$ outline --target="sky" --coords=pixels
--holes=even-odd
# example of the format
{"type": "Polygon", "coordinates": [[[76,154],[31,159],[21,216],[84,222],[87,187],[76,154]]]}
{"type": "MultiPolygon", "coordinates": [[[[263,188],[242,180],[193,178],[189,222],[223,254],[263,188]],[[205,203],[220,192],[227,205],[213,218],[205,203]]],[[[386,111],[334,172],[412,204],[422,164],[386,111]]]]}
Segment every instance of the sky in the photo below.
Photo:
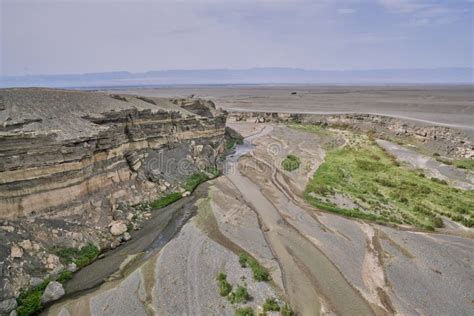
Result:
{"type": "Polygon", "coordinates": [[[473,67],[474,0],[252,0],[134,0],[28,0],[0,0],[0,75],[68,74],[116,71],[143,72],[152,70],[275,67],[333,70],[461,67],[473,67]]]}

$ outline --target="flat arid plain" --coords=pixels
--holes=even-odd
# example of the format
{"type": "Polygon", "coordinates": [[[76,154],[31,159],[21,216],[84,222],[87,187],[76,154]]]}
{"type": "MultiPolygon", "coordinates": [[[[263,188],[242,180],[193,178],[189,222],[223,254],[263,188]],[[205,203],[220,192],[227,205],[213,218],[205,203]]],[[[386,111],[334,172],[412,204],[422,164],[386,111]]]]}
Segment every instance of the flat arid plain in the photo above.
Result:
{"type": "Polygon", "coordinates": [[[1,228],[6,241],[0,253],[11,268],[5,284],[12,298],[23,289],[13,305],[23,315],[40,312],[52,315],[471,315],[474,308],[474,99],[472,86],[337,87],[309,86],[273,87],[268,86],[143,88],[90,91],[43,89],[3,89],[2,137],[10,141],[1,154],[11,158],[0,165],[1,192],[5,215],[1,228]],[[28,114],[18,118],[18,106],[28,106],[28,114]],[[62,118],[61,107],[74,115],[62,118]],[[38,148],[31,139],[41,140],[38,148]]]}
{"type": "Polygon", "coordinates": [[[117,90],[122,92],[147,96],[176,97],[186,97],[192,95],[199,97],[212,99],[221,107],[230,111],[251,111],[307,113],[325,114],[330,113],[371,113],[431,122],[440,125],[448,125],[460,128],[474,134],[474,93],[472,85],[452,85],[448,86],[438,85],[372,86],[247,86],[214,86],[163,88],[148,88],[117,90]]]}

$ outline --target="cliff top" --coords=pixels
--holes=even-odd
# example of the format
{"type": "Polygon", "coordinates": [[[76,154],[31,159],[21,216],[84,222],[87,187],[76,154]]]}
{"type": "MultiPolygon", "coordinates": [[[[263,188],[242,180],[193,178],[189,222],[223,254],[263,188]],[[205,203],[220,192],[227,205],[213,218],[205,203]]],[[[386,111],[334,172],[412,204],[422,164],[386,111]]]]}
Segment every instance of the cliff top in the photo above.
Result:
{"type": "Polygon", "coordinates": [[[156,113],[161,111],[172,112],[178,111],[184,116],[214,116],[216,111],[213,103],[196,99],[184,99],[176,100],[165,98],[147,98],[131,95],[117,95],[98,92],[41,88],[13,88],[11,89],[0,89],[0,135],[23,134],[55,134],[58,140],[72,139],[92,136],[108,127],[94,123],[94,119],[100,120],[106,113],[112,116],[114,112],[131,111],[149,111],[156,113]],[[195,111],[194,107],[186,107],[197,103],[201,106],[201,111],[195,111]],[[208,109],[206,113],[202,113],[202,108],[208,109]]]}

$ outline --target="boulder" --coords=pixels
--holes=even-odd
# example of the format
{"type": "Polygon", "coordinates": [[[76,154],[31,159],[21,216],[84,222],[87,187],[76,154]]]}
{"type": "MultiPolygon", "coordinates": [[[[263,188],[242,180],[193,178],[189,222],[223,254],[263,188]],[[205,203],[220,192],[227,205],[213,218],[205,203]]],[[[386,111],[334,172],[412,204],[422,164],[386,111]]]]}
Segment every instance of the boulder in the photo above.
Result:
{"type": "Polygon", "coordinates": [[[110,248],[113,249],[118,248],[116,247],[120,246],[121,242],[121,239],[116,238],[118,239],[113,240],[110,245],[110,248]]]}
{"type": "Polygon", "coordinates": [[[53,281],[49,283],[45,289],[43,294],[41,300],[42,303],[46,303],[57,300],[62,297],[65,293],[65,291],[62,284],[58,282],[54,281],[53,281]]]}
{"type": "Polygon", "coordinates": [[[53,270],[57,268],[60,264],[60,260],[59,257],[53,254],[49,254],[46,260],[47,263],[46,266],[49,270],[53,270]]]}
{"type": "Polygon", "coordinates": [[[11,248],[11,255],[10,253],[11,258],[21,258],[23,255],[23,249],[20,247],[16,245],[13,245],[11,248]]]}
{"type": "Polygon", "coordinates": [[[15,298],[11,298],[6,300],[0,301],[0,315],[8,314],[9,313],[15,309],[17,307],[17,303],[15,298]]]}
{"type": "Polygon", "coordinates": [[[126,232],[127,230],[127,226],[122,222],[112,222],[110,225],[110,231],[112,235],[117,236],[118,236],[126,232]]]}
{"type": "Polygon", "coordinates": [[[28,250],[32,250],[33,248],[32,242],[30,240],[26,239],[19,243],[19,244],[23,249],[28,250]]]}
{"type": "Polygon", "coordinates": [[[68,263],[67,270],[67,271],[72,272],[76,272],[78,269],[77,265],[74,263],[70,263],[69,265],[68,263]]]}
{"type": "Polygon", "coordinates": [[[126,232],[123,234],[123,241],[128,241],[132,238],[131,237],[130,233],[126,232]]]}

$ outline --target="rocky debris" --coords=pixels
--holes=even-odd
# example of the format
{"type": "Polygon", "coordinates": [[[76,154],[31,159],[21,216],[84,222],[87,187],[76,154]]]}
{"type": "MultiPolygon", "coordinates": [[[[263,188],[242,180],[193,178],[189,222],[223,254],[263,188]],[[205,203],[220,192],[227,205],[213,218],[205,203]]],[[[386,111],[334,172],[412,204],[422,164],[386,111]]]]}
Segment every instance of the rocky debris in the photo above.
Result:
{"type": "Polygon", "coordinates": [[[52,254],[49,254],[46,260],[46,268],[50,270],[54,270],[58,268],[61,264],[60,262],[60,258],[56,255],[52,254]]]}
{"type": "Polygon", "coordinates": [[[54,281],[53,281],[49,283],[45,289],[41,298],[41,303],[46,303],[57,300],[62,297],[65,293],[65,291],[62,284],[58,282],[54,281]]]}
{"type": "Polygon", "coordinates": [[[115,239],[111,242],[110,247],[112,249],[114,249],[120,246],[122,241],[121,238],[116,238],[118,239],[115,239]]]}
{"type": "Polygon", "coordinates": [[[32,242],[31,241],[27,239],[28,240],[24,240],[18,244],[25,250],[30,251],[34,248],[33,247],[32,242]]]}
{"type": "Polygon", "coordinates": [[[74,263],[69,263],[67,267],[67,271],[72,272],[76,272],[78,269],[77,265],[74,263]]]}
{"type": "Polygon", "coordinates": [[[36,277],[32,277],[30,280],[29,284],[31,287],[35,287],[43,283],[44,280],[41,278],[36,277]]]}
{"type": "Polygon", "coordinates": [[[11,232],[9,233],[14,232],[14,227],[12,226],[0,226],[0,229],[4,230],[2,231],[11,232]]]}
{"type": "Polygon", "coordinates": [[[111,222],[113,223],[109,224],[110,228],[110,231],[113,236],[117,236],[121,235],[127,231],[127,226],[125,223],[121,222],[111,222]]]}
{"type": "Polygon", "coordinates": [[[130,234],[131,233],[125,232],[122,237],[125,242],[130,240],[132,238],[130,234]]]}
{"type": "Polygon", "coordinates": [[[23,256],[23,252],[24,253],[22,248],[16,245],[13,245],[11,248],[11,250],[10,254],[11,258],[21,258],[23,256]]]}
{"type": "Polygon", "coordinates": [[[8,314],[13,311],[17,307],[17,303],[16,299],[12,298],[9,299],[5,300],[4,300],[0,302],[0,315],[3,315],[8,314]]]}

